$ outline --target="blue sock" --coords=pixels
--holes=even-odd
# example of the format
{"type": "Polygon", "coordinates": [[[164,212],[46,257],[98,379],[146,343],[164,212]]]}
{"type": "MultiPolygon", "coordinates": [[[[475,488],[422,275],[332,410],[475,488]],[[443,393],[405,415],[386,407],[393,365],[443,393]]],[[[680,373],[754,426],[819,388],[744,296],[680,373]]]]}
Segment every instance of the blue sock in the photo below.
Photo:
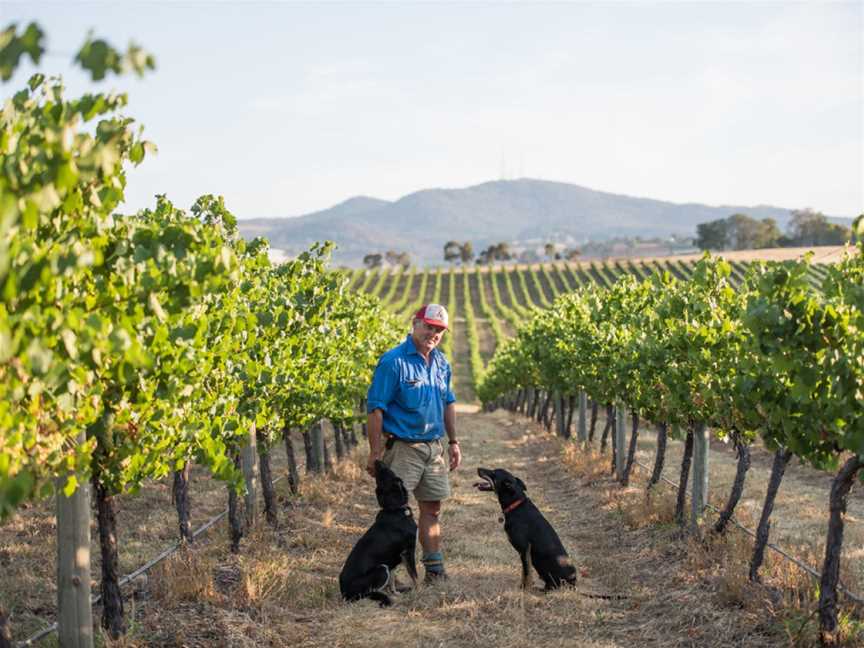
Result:
{"type": "Polygon", "coordinates": [[[439,551],[424,554],[421,560],[427,572],[439,574],[444,572],[443,553],[439,551]]]}

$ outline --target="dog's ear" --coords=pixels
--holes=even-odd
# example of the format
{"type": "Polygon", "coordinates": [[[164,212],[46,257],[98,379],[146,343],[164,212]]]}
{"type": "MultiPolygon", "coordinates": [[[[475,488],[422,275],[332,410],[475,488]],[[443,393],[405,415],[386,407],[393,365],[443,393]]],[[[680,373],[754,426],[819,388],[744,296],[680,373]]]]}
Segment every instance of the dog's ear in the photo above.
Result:
{"type": "Polygon", "coordinates": [[[527,492],[527,487],[523,481],[520,478],[516,477],[516,481],[523,491],[527,492]]]}
{"type": "Polygon", "coordinates": [[[519,478],[511,475],[501,482],[501,486],[503,490],[513,494],[517,493],[520,486],[524,486],[519,478]]]}

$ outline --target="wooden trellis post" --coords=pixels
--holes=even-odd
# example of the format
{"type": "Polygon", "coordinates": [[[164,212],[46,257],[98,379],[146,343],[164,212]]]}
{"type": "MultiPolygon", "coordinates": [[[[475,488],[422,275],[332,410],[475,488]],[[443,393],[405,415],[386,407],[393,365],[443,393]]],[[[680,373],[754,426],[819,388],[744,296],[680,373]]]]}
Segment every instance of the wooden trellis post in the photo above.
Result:
{"type": "Polygon", "coordinates": [[[250,430],[247,443],[241,448],[241,466],[243,473],[246,487],[245,500],[245,513],[247,530],[255,526],[258,515],[258,501],[257,496],[260,481],[259,474],[257,444],[255,427],[253,423],[250,430]]]}
{"type": "Polygon", "coordinates": [[[622,480],[624,475],[626,455],[625,445],[626,433],[626,414],[624,404],[619,402],[615,409],[615,422],[614,431],[616,443],[615,453],[615,470],[617,479],[622,480]]]}
{"type": "Polygon", "coordinates": [[[325,441],[323,427],[323,421],[319,420],[312,425],[309,432],[309,436],[311,444],[311,454],[314,461],[312,468],[313,472],[323,472],[325,469],[325,441]]]}
{"type": "MultiPolygon", "coordinates": [[[[58,634],[60,646],[76,648],[93,648],[93,625],[91,601],[90,560],[90,486],[88,481],[79,484],[75,492],[68,498],[63,491],[66,479],[57,479],[56,511],[57,515],[57,574],[58,634]]],[[[87,440],[82,432],[77,441],[82,444],[87,440]]]]}
{"type": "Polygon", "coordinates": [[[697,528],[700,524],[708,501],[709,477],[709,432],[705,423],[698,423],[694,428],[693,476],[692,481],[691,516],[692,525],[697,528]]]}
{"type": "Polygon", "coordinates": [[[583,391],[579,391],[579,414],[577,432],[577,438],[580,443],[587,443],[587,426],[586,422],[587,398],[587,394],[583,391]]]}
{"type": "Polygon", "coordinates": [[[564,438],[567,436],[566,429],[566,422],[565,399],[563,393],[559,391],[556,394],[556,418],[557,432],[559,437],[564,438]]]}

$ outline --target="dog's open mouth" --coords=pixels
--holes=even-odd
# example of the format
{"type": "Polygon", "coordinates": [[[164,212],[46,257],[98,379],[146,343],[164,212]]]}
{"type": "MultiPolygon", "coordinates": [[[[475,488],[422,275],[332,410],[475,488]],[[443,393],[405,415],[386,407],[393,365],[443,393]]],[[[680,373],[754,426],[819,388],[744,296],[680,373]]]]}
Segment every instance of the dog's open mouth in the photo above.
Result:
{"type": "Polygon", "coordinates": [[[482,468],[478,468],[478,474],[483,480],[473,484],[474,487],[481,491],[494,491],[494,480],[491,471],[482,468]]]}

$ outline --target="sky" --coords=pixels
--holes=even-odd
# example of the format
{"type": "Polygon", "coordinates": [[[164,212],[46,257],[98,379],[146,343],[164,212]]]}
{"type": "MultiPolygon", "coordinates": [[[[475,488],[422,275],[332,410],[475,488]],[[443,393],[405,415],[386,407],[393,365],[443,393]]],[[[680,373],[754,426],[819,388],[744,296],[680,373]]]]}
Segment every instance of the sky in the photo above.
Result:
{"type": "MultiPolygon", "coordinates": [[[[816,209],[830,215],[851,217],[864,211],[864,2],[570,2],[314,2],[61,2],[0,0],[0,27],[37,21],[47,32],[49,53],[40,68],[45,73],[62,74],[72,96],[97,89],[129,92],[128,114],[145,125],[145,135],[159,147],[159,154],[129,172],[126,207],[130,211],[154,204],[154,195],[164,193],[179,206],[188,206],[202,193],[220,194],[237,217],[286,217],[324,209],[358,194],[391,200],[424,188],[468,186],[492,180],[526,177],[567,182],[602,191],[679,202],[816,209]],[[113,77],[95,85],[69,64],[89,30],[121,47],[133,40],[155,55],[158,69],[143,79],[113,77]]],[[[23,86],[34,68],[28,64],[0,90],[4,99],[23,86]]]]}

